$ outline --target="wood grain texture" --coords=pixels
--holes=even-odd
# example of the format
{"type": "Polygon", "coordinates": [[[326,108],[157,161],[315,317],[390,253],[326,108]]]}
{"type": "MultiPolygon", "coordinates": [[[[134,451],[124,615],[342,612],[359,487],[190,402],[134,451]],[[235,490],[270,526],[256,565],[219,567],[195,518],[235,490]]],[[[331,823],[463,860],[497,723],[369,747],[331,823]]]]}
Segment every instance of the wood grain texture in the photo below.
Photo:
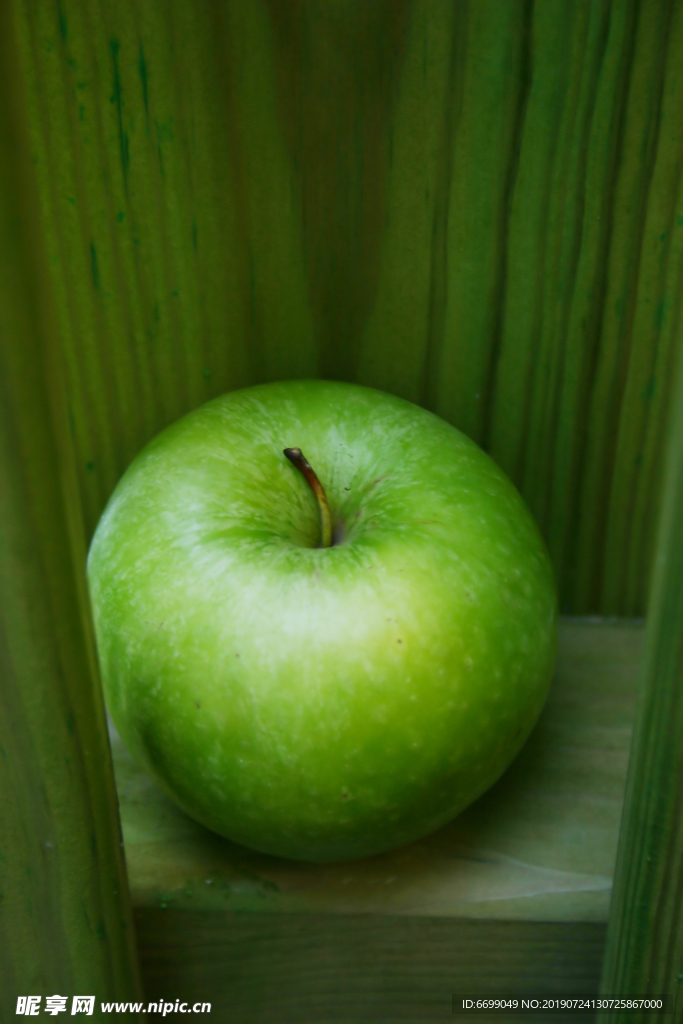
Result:
{"type": "Polygon", "coordinates": [[[683,258],[681,190],[683,93],[677,70],[683,54],[683,0],[395,0],[322,2],[318,0],[212,0],[196,5],[179,0],[15,0],[31,109],[32,141],[60,326],[87,539],[126,464],[161,427],[211,397],[235,387],[274,379],[319,376],[355,381],[390,391],[431,408],[484,445],[521,488],[548,539],[566,612],[635,615],[644,611],[661,491],[661,452],[675,351],[683,258]]]}
{"type": "Polygon", "coordinates": [[[61,368],[55,356],[56,330],[36,211],[36,191],[30,164],[24,100],[19,83],[16,43],[6,5],[0,7],[0,474],[0,942],[0,1020],[15,1019],[18,995],[93,994],[100,998],[134,999],[139,990],[136,952],[104,710],[86,598],[82,515],[70,449],[61,368]]]}
{"type": "Polygon", "coordinates": [[[349,863],[308,865],[259,854],[216,836],[181,812],[131,760],[115,734],[112,742],[133,905],[177,912],[197,910],[285,913],[371,914],[539,921],[606,922],[622,804],[642,634],[639,624],[563,621],[557,671],[546,709],[526,746],[497,784],[447,827],[421,841],[383,855],[349,863]]]}
{"type": "MultiPolygon", "coordinates": [[[[3,945],[9,992],[23,970],[38,988],[80,977],[133,991],[129,915],[122,889],[115,811],[83,589],[83,555],[105,502],[129,461],[160,428],[202,402],[233,387],[288,377],[327,376],[381,387],[433,409],[484,445],[521,488],[548,539],[566,611],[636,614],[644,609],[661,499],[663,437],[681,332],[683,113],[683,0],[338,0],[206,0],[14,0],[22,73],[8,58],[6,96],[25,83],[32,154],[57,324],[50,361],[37,341],[48,288],[17,237],[17,211],[27,209],[11,122],[2,122],[2,240],[4,533],[2,585],[5,687],[3,821],[12,822],[3,913],[10,909],[22,939],[3,945]]],[[[591,655],[557,700],[546,737],[465,820],[466,831],[413,855],[394,900],[389,874],[308,883],[272,865],[251,865],[156,808],[146,824],[157,833],[137,847],[141,922],[171,906],[250,909],[280,901],[279,916],[361,906],[371,892],[378,914],[447,920],[457,912],[505,946],[494,919],[509,908],[513,955],[522,919],[559,917],[580,929],[603,926],[626,756],[632,676],[612,673],[607,705],[601,704],[591,655]],[[597,717],[580,725],[583,704],[597,717]]],[[[661,786],[634,800],[652,826],[642,831],[632,815],[621,868],[624,892],[638,895],[612,940],[612,964],[674,973],[680,952],[680,830],[676,816],[679,652],[670,626],[650,652],[650,676],[668,680],[641,727],[667,741],[648,750],[644,776],[661,786]]],[[[679,623],[677,553],[667,546],[669,564],[656,621],[679,623]]]]}
{"type": "MultiPolygon", "coordinates": [[[[596,994],[606,926],[599,924],[573,924],[453,920],[440,918],[352,915],[334,918],[318,914],[237,914],[224,911],[170,913],[148,909],[135,914],[147,1000],[212,1001],[210,1020],[225,1024],[300,1024],[385,1022],[472,1021],[452,1015],[452,995],[459,993],[596,994]]],[[[477,1015],[482,1024],[511,1019],[526,1024],[537,1022],[539,1016],[522,1014],[513,1017],[477,1015]]],[[[562,1014],[539,1018],[545,1021],[590,1024],[591,1015],[562,1014]]],[[[148,1013],[145,1020],[161,1020],[162,1016],[148,1013]]]]}
{"type": "MultiPolygon", "coordinates": [[[[624,815],[622,823],[603,984],[605,992],[673,993],[675,1005],[674,1020],[683,1021],[683,585],[683,364],[680,360],[666,465],[666,486],[646,643],[637,720],[629,769],[624,815]]],[[[622,1020],[622,1014],[605,1014],[605,1020],[622,1020]]]]}

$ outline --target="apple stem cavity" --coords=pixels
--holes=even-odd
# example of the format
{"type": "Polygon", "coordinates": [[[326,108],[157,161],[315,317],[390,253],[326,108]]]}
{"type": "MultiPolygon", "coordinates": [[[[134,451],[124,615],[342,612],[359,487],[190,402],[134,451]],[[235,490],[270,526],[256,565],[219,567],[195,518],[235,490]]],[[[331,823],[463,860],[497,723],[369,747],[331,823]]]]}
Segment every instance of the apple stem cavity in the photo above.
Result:
{"type": "Polygon", "coordinates": [[[318,502],[321,520],[321,541],[319,547],[324,548],[331,547],[333,543],[333,536],[332,519],[328,502],[324,489],[315,472],[299,448],[284,448],[283,453],[288,459],[302,474],[311,488],[318,502]]]}

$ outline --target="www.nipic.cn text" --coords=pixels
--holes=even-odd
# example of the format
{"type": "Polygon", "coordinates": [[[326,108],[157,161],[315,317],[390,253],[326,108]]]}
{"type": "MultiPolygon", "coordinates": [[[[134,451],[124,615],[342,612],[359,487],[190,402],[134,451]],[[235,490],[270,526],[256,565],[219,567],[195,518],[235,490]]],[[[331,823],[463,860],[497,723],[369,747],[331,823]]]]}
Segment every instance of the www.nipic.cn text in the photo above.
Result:
{"type": "MultiPolygon", "coordinates": [[[[46,998],[43,1006],[41,995],[18,996],[16,1015],[36,1016],[41,1013],[55,1016],[61,1013],[70,1013],[70,1015],[93,1015],[96,1001],[95,996],[73,996],[69,1006],[69,997],[55,994],[46,998]]],[[[207,1002],[185,1002],[177,999],[173,1001],[158,1000],[147,1003],[142,1002],[136,1003],[100,1002],[100,1010],[104,1013],[159,1013],[164,1016],[173,1013],[211,1013],[211,1004],[207,1002]]]]}

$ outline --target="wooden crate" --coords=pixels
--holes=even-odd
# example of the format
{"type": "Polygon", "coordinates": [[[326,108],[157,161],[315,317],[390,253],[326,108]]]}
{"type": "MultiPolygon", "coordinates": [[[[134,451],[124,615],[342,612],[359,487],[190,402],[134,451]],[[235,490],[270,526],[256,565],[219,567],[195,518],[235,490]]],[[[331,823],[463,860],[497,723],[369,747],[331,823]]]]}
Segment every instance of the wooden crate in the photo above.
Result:
{"type": "Polygon", "coordinates": [[[0,614],[3,681],[0,691],[0,1017],[10,1019],[19,994],[96,993],[99,1000],[208,999],[219,1021],[433,1020],[449,1016],[451,992],[542,989],[555,994],[670,992],[683,1020],[683,785],[683,374],[680,285],[683,275],[683,1],[671,0],[14,0],[0,9],[0,466],[0,614]],[[378,386],[432,409],[482,444],[518,485],[544,532],[555,565],[564,615],[557,673],[543,718],[520,757],[495,787],[448,828],[419,844],[360,864],[307,868],[251,854],[205,832],[174,809],[108,739],[84,576],[86,549],[108,496],[133,455],[164,425],[217,394],[248,384],[296,377],[328,377],[378,386]]]}

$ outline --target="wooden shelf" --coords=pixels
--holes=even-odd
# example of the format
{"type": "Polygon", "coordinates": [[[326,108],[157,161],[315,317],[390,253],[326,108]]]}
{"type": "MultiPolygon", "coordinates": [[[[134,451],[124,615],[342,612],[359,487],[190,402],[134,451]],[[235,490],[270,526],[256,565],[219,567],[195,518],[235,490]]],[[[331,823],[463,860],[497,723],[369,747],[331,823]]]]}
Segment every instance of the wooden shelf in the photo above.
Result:
{"type": "Polygon", "coordinates": [[[254,853],[214,835],[188,818],[136,768],[114,733],[112,742],[129,878],[148,995],[222,999],[231,1021],[285,1020],[288,1004],[295,1020],[433,1019],[450,1014],[450,993],[465,988],[472,991],[515,989],[575,992],[588,985],[596,992],[616,852],[644,630],[639,622],[567,619],[561,622],[557,671],[547,705],[526,747],[495,786],[447,828],[411,846],[359,862],[311,867],[254,853]],[[369,974],[360,968],[361,961],[373,964],[369,974]],[[356,972],[344,961],[357,958],[356,972]]]}

